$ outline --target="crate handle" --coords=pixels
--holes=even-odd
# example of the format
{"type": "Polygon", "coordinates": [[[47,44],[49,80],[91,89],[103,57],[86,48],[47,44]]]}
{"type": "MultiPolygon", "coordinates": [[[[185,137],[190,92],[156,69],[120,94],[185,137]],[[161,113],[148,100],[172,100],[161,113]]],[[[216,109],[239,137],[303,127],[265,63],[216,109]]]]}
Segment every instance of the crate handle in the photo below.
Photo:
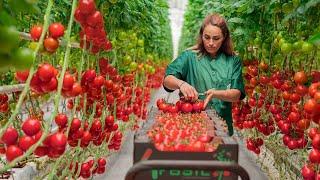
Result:
{"type": "Polygon", "coordinates": [[[240,176],[242,180],[248,180],[250,179],[248,174],[246,170],[238,164],[237,163],[227,162],[217,161],[195,160],[145,160],[137,163],[132,166],[129,170],[126,175],[125,180],[134,180],[135,176],[139,173],[143,171],[146,171],[151,170],[154,168],[160,168],[168,170],[169,169],[185,169],[206,170],[226,170],[234,173],[240,176]]]}

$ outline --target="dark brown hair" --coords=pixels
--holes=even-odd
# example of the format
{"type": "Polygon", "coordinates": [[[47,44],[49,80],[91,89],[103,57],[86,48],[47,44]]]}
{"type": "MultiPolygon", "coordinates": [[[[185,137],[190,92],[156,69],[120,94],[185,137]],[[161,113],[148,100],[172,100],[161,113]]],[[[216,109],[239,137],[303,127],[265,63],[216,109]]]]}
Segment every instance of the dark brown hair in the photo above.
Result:
{"type": "Polygon", "coordinates": [[[231,56],[235,54],[233,48],[232,41],[231,39],[229,30],[226,23],[225,19],[218,14],[209,14],[204,20],[201,26],[198,37],[197,38],[197,43],[191,49],[198,51],[202,55],[208,54],[204,46],[202,38],[204,29],[207,25],[212,24],[210,25],[216,26],[220,28],[223,34],[224,38],[223,42],[219,50],[219,51],[224,53],[227,55],[231,56]]]}

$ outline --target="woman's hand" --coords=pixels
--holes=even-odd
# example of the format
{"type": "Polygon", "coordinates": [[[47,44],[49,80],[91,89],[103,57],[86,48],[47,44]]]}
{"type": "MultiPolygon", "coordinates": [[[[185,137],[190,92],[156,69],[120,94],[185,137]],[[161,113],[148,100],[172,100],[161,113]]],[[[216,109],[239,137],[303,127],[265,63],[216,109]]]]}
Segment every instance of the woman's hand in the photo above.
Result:
{"type": "Polygon", "coordinates": [[[179,88],[181,92],[187,100],[189,100],[194,101],[198,99],[198,93],[195,88],[186,82],[183,82],[180,86],[179,88]]]}
{"type": "Polygon", "coordinates": [[[211,101],[214,96],[216,90],[214,89],[209,89],[209,90],[205,92],[206,97],[204,101],[204,108],[206,108],[206,107],[210,101],[211,101]]]}

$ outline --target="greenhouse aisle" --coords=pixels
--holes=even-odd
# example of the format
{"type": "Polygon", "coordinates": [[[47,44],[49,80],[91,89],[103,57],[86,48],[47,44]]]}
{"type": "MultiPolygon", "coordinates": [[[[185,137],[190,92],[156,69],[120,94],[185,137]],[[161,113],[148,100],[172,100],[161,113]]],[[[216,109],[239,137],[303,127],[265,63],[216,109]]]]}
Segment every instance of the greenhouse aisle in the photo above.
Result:
{"type": "MultiPolygon", "coordinates": [[[[107,168],[106,173],[102,175],[94,177],[95,180],[102,180],[106,179],[111,180],[121,180],[125,178],[126,173],[130,168],[133,164],[133,143],[134,133],[130,131],[127,135],[120,151],[120,152],[115,155],[116,157],[109,158],[109,162],[107,168]]],[[[171,23],[172,37],[174,50],[174,58],[176,58],[178,54],[178,49],[179,41],[181,34],[183,23],[183,17],[187,2],[186,0],[180,1],[174,0],[170,0],[169,3],[170,8],[169,12],[169,16],[171,23]]],[[[252,155],[250,155],[246,148],[237,137],[236,138],[239,143],[239,164],[243,167],[248,171],[251,179],[268,180],[267,176],[263,173],[257,165],[252,155]]],[[[166,98],[170,102],[176,102],[178,97],[177,92],[169,94],[161,87],[153,96],[148,106],[148,109],[155,105],[156,100],[160,98],[166,98]]]]}

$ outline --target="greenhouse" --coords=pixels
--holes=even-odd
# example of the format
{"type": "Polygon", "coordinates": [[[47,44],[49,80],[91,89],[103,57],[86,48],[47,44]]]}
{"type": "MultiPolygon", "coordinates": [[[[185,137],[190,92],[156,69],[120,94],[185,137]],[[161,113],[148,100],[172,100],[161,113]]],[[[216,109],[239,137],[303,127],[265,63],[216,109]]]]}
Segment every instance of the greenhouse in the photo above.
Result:
{"type": "Polygon", "coordinates": [[[0,179],[25,180],[55,179],[132,180],[270,180],[316,180],[320,178],[320,0],[314,0],[137,0],[0,0],[0,179]]]}

